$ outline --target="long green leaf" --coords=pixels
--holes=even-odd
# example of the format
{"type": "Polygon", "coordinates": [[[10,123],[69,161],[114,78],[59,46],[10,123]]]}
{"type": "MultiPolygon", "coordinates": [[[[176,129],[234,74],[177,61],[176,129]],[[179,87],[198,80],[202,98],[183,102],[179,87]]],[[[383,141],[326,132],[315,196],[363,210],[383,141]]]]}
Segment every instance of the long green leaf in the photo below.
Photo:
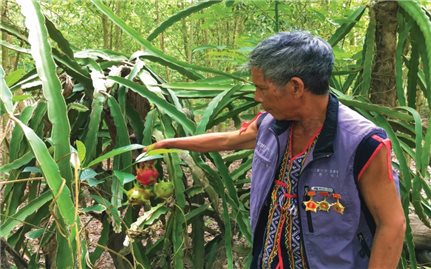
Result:
{"type": "Polygon", "coordinates": [[[23,41],[28,44],[27,38],[26,37],[26,33],[25,33],[17,28],[16,27],[15,25],[12,25],[8,23],[4,20],[1,20],[0,23],[0,29],[4,30],[5,31],[23,41]]]}
{"type": "Polygon", "coordinates": [[[219,0],[209,0],[211,1],[206,1],[198,2],[195,4],[183,10],[182,10],[170,17],[159,25],[147,38],[148,41],[151,41],[156,38],[159,34],[163,32],[169,27],[175,23],[188,16],[199,11],[209,7],[210,6],[222,2],[219,0]]]}
{"type": "Polygon", "coordinates": [[[87,167],[90,167],[95,165],[109,158],[128,152],[139,149],[143,149],[141,148],[145,147],[139,144],[132,144],[130,145],[114,149],[95,159],[88,164],[87,167]]]}
{"type": "Polygon", "coordinates": [[[53,41],[54,40],[57,43],[59,48],[69,57],[73,59],[74,55],[72,50],[68,41],[50,20],[45,17],[45,21],[46,25],[49,35],[53,41]]]}
{"type": "Polygon", "coordinates": [[[9,163],[0,166],[0,173],[4,173],[3,174],[10,172],[9,171],[18,169],[23,166],[27,164],[32,160],[34,159],[34,154],[30,151],[27,152],[20,157],[9,163]]]}
{"type": "Polygon", "coordinates": [[[422,175],[426,175],[428,172],[427,168],[428,168],[430,162],[431,148],[431,119],[429,119],[428,122],[428,127],[423,141],[424,141],[423,149],[422,151],[421,164],[422,162],[421,173],[422,175]]]}
{"type": "Polygon", "coordinates": [[[196,130],[195,134],[201,134],[205,132],[210,119],[214,117],[214,112],[218,112],[220,104],[221,103],[226,100],[231,101],[230,98],[234,92],[238,90],[241,86],[236,86],[234,87],[233,87],[229,90],[223,92],[213,99],[211,101],[208,105],[207,109],[206,109],[200,122],[196,128],[196,130]]]}
{"type": "MultiPolygon", "coordinates": [[[[62,178],[60,174],[59,168],[54,160],[51,156],[46,146],[43,142],[34,132],[34,131],[24,124],[18,119],[14,117],[12,111],[7,111],[9,115],[22,129],[29,143],[36,158],[40,165],[45,178],[54,196],[58,196],[57,203],[61,215],[67,225],[73,224],[74,220],[74,216],[70,209],[74,207],[73,203],[70,196],[70,192],[68,186],[62,186],[62,178]]],[[[9,89],[5,85],[4,80],[2,81],[0,91],[0,97],[3,104],[11,101],[4,98],[12,96],[9,89]]],[[[0,66],[0,74],[3,74],[3,70],[0,66]]]]}
{"type": "MultiPolygon", "coordinates": [[[[124,147],[130,145],[130,141],[128,132],[128,128],[118,103],[113,96],[108,96],[108,106],[110,107],[111,115],[113,118],[116,129],[116,141],[115,143],[116,147],[124,147]]],[[[114,169],[122,169],[122,171],[132,173],[132,152],[128,152],[114,158],[114,169]]],[[[121,183],[118,181],[114,181],[111,186],[111,192],[112,196],[111,203],[117,208],[121,206],[121,202],[123,197],[123,193],[121,187],[121,183]]]]}
{"type": "Polygon", "coordinates": [[[230,269],[234,268],[233,267],[233,263],[232,246],[232,229],[227,205],[225,197],[224,198],[225,194],[222,197],[223,211],[223,218],[225,226],[224,227],[224,232],[225,236],[224,237],[226,253],[227,261],[227,267],[230,269]]]}
{"type": "Polygon", "coordinates": [[[114,51],[106,49],[87,49],[85,50],[79,51],[74,54],[75,58],[82,58],[80,59],[89,58],[94,60],[98,60],[100,58],[107,61],[117,61],[121,62],[123,61],[127,61],[127,56],[119,52],[114,51]]]}
{"type": "Polygon", "coordinates": [[[419,60],[420,55],[419,52],[419,45],[417,44],[419,40],[418,37],[419,33],[419,29],[417,26],[413,26],[411,33],[411,41],[412,47],[410,59],[409,63],[409,67],[407,85],[407,105],[415,109],[416,100],[417,84],[418,80],[419,60]]]}
{"type": "Polygon", "coordinates": [[[53,52],[54,58],[57,64],[62,68],[71,76],[80,82],[86,87],[91,87],[91,80],[90,75],[86,69],[77,63],[75,59],[71,58],[64,54],[58,51],[57,49],[53,48],[53,52]]]}
{"type": "Polygon", "coordinates": [[[106,101],[106,96],[102,93],[105,89],[104,84],[104,80],[101,78],[102,74],[97,71],[92,71],[91,75],[94,87],[91,112],[86,135],[85,133],[84,143],[87,150],[87,154],[86,163],[90,162],[96,155],[96,147],[98,143],[98,136],[99,128],[101,121],[101,117],[103,109],[103,106],[106,101]]]}
{"type": "Polygon", "coordinates": [[[4,221],[0,227],[0,237],[7,238],[11,235],[11,233],[16,226],[22,223],[27,217],[35,212],[45,204],[51,200],[52,200],[52,194],[49,192],[45,192],[35,199],[31,201],[17,212],[17,213],[9,217],[4,221]]]}
{"type": "Polygon", "coordinates": [[[331,46],[335,47],[339,41],[343,39],[350,31],[360,19],[364,12],[366,7],[365,6],[361,6],[354,10],[351,14],[348,18],[347,17],[348,22],[344,23],[338,28],[334,34],[328,41],[331,46]]]}
{"type": "Polygon", "coordinates": [[[165,62],[169,63],[180,68],[186,69],[197,70],[222,75],[240,80],[244,80],[243,79],[234,75],[230,74],[220,71],[209,68],[199,66],[179,61],[174,57],[166,55],[160,50],[156,48],[147,40],[140,36],[138,32],[134,29],[129,26],[122,20],[118,17],[106,6],[99,0],[92,0],[93,4],[104,14],[118,26],[129,35],[145,48],[146,51],[161,59],[165,62]]]}
{"type": "Polygon", "coordinates": [[[428,108],[431,109],[431,81],[430,62],[430,58],[428,58],[427,49],[427,44],[425,44],[425,42],[423,34],[419,35],[417,35],[417,43],[421,60],[421,67],[423,67],[419,69],[418,78],[418,82],[419,86],[422,91],[424,96],[428,103],[428,108]]]}
{"type": "Polygon", "coordinates": [[[229,171],[219,153],[213,152],[209,154],[214,161],[214,162],[222,178],[222,182],[227,190],[229,198],[233,201],[231,203],[235,216],[233,219],[237,222],[240,229],[246,240],[251,244],[251,236],[248,217],[248,212],[243,205],[239,200],[236,188],[232,178],[230,175],[229,171]]]}
{"type": "Polygon", "coordinates": [[[37,71],[42,81],[43,94],[47,100],[48,110],[48,117],[52,124],[52,130],[51,134],[54,151],[54,157],[58,162],[58,166],[67,183],[70,184],[72,177],[72,172],[69,164],[70,148],[70,127],[67,115],[67,109],[65,101],[61,93],[61,85],[56,73],[56,69],[52,55],[52,51],[48,39],[47,30],[45,26],[44,17],[40,9],[39,3],[34,0],[30,1],[19,0],[18,2],[21,6],[22,12],[25,18],[25,22],[26,26],[29,31],[29,41],[31,45],[32,56],[35,62],[37,71]]]}
{"type": "MultiPolygon", "coordinates": [[[[174,90],[179,89],[183,90],[202,91],[217,91],[218,93],[231,89],[234,85],[230,84],[220,83],[221,84],[216,84],[205,82],[195,81],[197,82],[180,82],[164,83],[159,86],[161,86],[167,88],[169,88],[174,90]]],[[[241,87],[241,91],[252,93],[254,92],[255,88],[253,85],[244,85],[241,87]]]]}
{"type": "MultiPolygon", "coordinates": [[[[16,125],[12,132],[12,134],[9,152],[10,150],[10,160],[14,160],[19,157],[20,153],[20,150],[26,146],[26,144],[22,142],[23,137],[24,135],[20,127],[16,125]]],[[[28,125],[28,121],[29,122],[35,108],[35,106],[26,106],[21,113],[18,118],[23,124],[28,125]]]]}
{"type": "Polygon", "coordinates": [[[395,69],[396,77],[395,75],[396,83],[396,88],[397,98],[399,105],[404,106],[406,105],[406,100],[404,91],[403,80],[403,55],[406,42],[408,38],[411,27],[411,23],[407,22],[400,12],[397,14],[398,26],[399,24],[398,31],[398,39],[396,51],[395,62],[396,62],[395,69]]]}
{"type": "Polygon", "coordinates": [[[157,115],[157,110],[151,110],[147,115],[145,119],[144,129],[143,134],[143,139],[142,144],[145,145],[150,145],[152,142],[152,138],[153,128],[157,115]]]}
{"type": "Polygon", "coordinates": [[[412,120],[411,116],[405,113],[397,112],[395,109],[381,106],[373,104],[360,101],[354,100],[340,96],[339,95],[339,100],[344,104],[348,106],[363,109],[370,111],[371,111],[401,120],[406,121],[412,120]]]}
{"type": "Polygon", "coordinates": [[[64,218],[67,224],[72,224],[74,220],[72,211],[71,213],[69,209],[74,207],[71,199],[69,190],[67,186],[62,186],[62,178],[59,172],[58,166],[49,154],[48,150],[43,142],[34,132],[34,131],[23,124],[17,119],[12,116],[10,117],[23,129],[24,133],[32,148],[33,152],[41,167],[44,175],[46,179],[49,186],[55,195],[60,195],[57,201],[60,211],[64,218]],[[62,192],[60,193],[61,188],[62,188],[62,192]]]}
{"type": "Polygon", "coordinates": [[[192,80],[198,80],[203,78],[203,76],[192,69],[183,67],[177,64],[167,60],[164,57],[157,55],[150,51],[139,51],[135,53],[134,53],[131,58],[134,59],[139,59],[137,60],[146,59],[155,62],[168,67],[179,72],[179,73],[192,80]]]}
{"type": "Polygon", "coordinates": [[[194,133],[195,128],[194,123],[183,114],[183,112],[178,111],[174,106],[161,98],[154,93],[148,90],[145,86],[135,83],[123,78],[119,77],[107,77],[116,82],[129,88],[147,99],[152,102],[161,109],[163,109],[171,118],[175,120],[182,125],[189,135],[190,134],[194,133]]]}
{"type": "Polygon", "coordinates": [[[2,66],[0,64],[0,85],[1,89],[0,94],[0,98],[6,110],[12,113],[13,111],[12,93],[9,91],[5,80],[5,74],[2,66]]]}
{"type": "MultiPolygon", "coordinates": [[[[398,5],[408,14],[413,21],[415,21],[418,26],[423,37],[425,49],[424,53],[428,62],[431,58],[431,23],[429,18],[421,6],[417,1],[397,1],[398,5]]],[[[427,74],[425,75],[427,83],[431,83],[431,68],[426,68],[427,74]]]]}
{"type": "Polygon", "coordinates": [[[212,127],[224,122],[238,115],[242,112],[254,107],[258,104],[257,102],[253,100],[245,103],[241,105],[235,106],[235,108],[219,116],[215,119],[210,122],[208,126],[208,128],[212,128],[212,127]]]}
{"type": "Polygon", "coordinates": [[[21,47],[11,44],[6,41],[2,40],[0,40],[0,46],[3,46],[15,51],[22,53],[29,54],[31,53],[30,49],[25,48],[21,47]]]}

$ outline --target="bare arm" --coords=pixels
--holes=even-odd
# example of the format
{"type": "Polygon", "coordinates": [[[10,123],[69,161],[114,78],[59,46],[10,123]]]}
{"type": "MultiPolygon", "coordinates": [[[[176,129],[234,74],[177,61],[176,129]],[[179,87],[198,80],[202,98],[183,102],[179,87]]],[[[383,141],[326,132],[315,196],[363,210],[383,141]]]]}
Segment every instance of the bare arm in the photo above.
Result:
{"type": "Polygon", "coordinates": [[[153,144],[154,149],[161,148],[173,148],[182,149],[199,152],[205,152],[229,150],[244,149],[253,149],[255,146],[257,131],[257,127],[256,120],[248,126],[247,130],[241,133],[239,130],[228,132],[209,133],[200,135],[178,138],[172,138],[159,141],[153,144]]]}
{"type": "Polygon", "coordinates": [[[360,190],[369,209],[376,223],[376,231],[371,251],[371,255],[369,263],[369,268],[396,268],[399,261],[402,249],[405,229],[405,218],[401,204],[400,198],[398,196],[395,185],[389,177],[388,172],[387,150],[384,146],[376,155],[360,179],[359,184],[360,190]]]}

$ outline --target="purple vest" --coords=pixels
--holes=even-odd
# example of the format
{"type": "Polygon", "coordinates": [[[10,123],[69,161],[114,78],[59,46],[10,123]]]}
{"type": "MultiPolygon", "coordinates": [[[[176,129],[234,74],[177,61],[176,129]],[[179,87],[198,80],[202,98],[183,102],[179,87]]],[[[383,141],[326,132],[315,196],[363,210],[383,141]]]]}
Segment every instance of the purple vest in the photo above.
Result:
{"type": "MultiPolygon", "coordinates": [[[[367,250],[371,249],[372,234],[361,206],[361,201],[353,172],[353,167],[356,149],[364,137],[372,131],[379,129],[375,125],[354,111],[339,103],[335,96],[331,95],[327,111],[327,116],[323,128],[313,149],[305,161],[298,185],[299,212],[300,216],[303,241],[308,264],[310,268],[367,268],[368,262],[367,250]],[[306,190],[311,188],[322,187],[330,188],[341,195],[341,202],[345,208],[343,215],[332,209],[327,212],[320,211],[314,212],[306,211],[302,206],[306,190]]],[[[276,122],[269,113],[263,120],[259,128],[252,166],[252,173],[250,206],[251,226],[253,235],[257,232],[264,232],[255,230],[265,200],[270,190],[285,149],[288,136],[287,127],[290,122],[276,122]],[[284,129],[279,127],[284,125],[284,129]]],[[[322,200],[318,196],[314,196],[316,201],[322,200]]],[[[328,198],[328,202],[335,202],[333,198],[328,198]]]]}

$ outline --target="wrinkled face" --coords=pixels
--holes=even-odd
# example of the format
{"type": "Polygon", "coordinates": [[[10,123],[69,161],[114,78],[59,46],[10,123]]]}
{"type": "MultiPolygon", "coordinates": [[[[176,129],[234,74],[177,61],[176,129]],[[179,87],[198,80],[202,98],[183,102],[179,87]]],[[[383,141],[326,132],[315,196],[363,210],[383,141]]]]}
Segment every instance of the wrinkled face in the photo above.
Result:
{"type": "Polygon", "coordinates": [[[285,120],[289,119],[289,112],[287,108],[289,108],[289,92],[288,88],[290,83],[288,83],[283,87],[279,87],[275,84],[269,80],[265,79],[263,72],[261,69],[253,67],[251,70],[251,74],[252,80],[256,88],[255,93],[255,100],[261,104],[264,110],[270,113],[275,119],[280,120],[285,120]]]}

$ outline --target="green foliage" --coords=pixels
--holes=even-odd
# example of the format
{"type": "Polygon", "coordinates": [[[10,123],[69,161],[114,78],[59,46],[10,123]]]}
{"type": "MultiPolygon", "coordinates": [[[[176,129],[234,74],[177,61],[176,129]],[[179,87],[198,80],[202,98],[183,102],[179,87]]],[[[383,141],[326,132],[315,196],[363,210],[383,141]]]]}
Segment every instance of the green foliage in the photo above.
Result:
{"type": "MultiPolygon", "coordinates": [[[[30,258],[29,267],[39,267],[39,250],[28,247],[37,236],[45,255],[60,255],[54,262],[63,268],[95,266],[104,251],[110,252],[116,262],[129,266],[149,268],[182,268],[191,263],[198,267],[211,267],[217,259],[232,269],[238,257],[243,262],[251,249],[251,233],[248,220],[249,188],[247,172],[251,168],[252,151],[237,151],[223,157],[219,153],[202,154],[171,150],[154,150],[141,155],[142,148],[160,139],[204,133],[223,123],[244,119],[256,111],[252,85],[247,82],[246,73],[233,71],[246,61],[246,55],[261,38],[270,35],[275,22],[281,30],[291,30],[294,19],[302,27],[319,33],[333,44],[337,60],[330,87],[340,100],[387,130],[397,157],[393,164],[400,170],[402,203],[407,216],[411,206],[425,224],[429,225],[431,191],[429,187],[429,171],[431,132],[416,110],[419,87],[430,109],[431,97],[429,93],[431,49],[429,19],[419,4],[412,1],[400,1],[398,43],[396,57],[398,108],[392,108],[371,104],[368,99],[373,66],[375,23],[366,21],[367,6],[330,2],[327,6],[314,3],[277,1],[277,16],[274,12],[274,2],[257,1],[245,2],[230,1],[223,3],[216,1],[200,2],[190,6],[162,1],[155,3],[116,2],[93,0],[94,4],[63,2],[42,3],[42,9],[34,0],[25,14],[29,32],[29,39],[16,27],[2,22],[1,29],[15,36],[20,45],[1,42],[2,46],[27,54],[29,45],[34,67],[11,73],[7,80],[0,68],[0,97],[4,116],[14,122],[9,145],[10,158],[0,169],[10,182],[3,189],[1,236],[19,252],[30,258]],[[147,201],[142,207],[130,205],[124,193],[132,188],[135,168],[153,161],[163,180],[172,182],[175,187],[173,198],[147,201]],[[100,16],[104,23],[126,34],[122,40],[127,46],[98,48],[97,32],[103,32],[103,26],[95,23],[94,16],[100,16]],[[103,227],[97,245],[85,240],[83,219],[99,222],[103,227]],[[66,30],[61,19],[88,26],[79,36],[74,29],[66,30]],[[177,49],[158,47],[157,42],[169,38],[172,47],[185,45],[184,53],[177,54],[177,49]],[[76,8],[76,13],[65,14],[64,9],[58,17],[49,13],[49,7],[59,12],[61,4],[66,8],[76,8]],[[108,241],[116,232],[129,243],[124,245],[108,241]],[[21,91],[31,95],[38,102],[29,101],[26,109],[18,109],[26,101],[21,91]],[[153,238],[151,230],[163,226],[164,233],[153,238]],[[216,30],[233,33],[204,38],[216,30]],[[156,9],[169,10],[155,22],[156,9]],[[18,222],[23,232],[12,234],[12,229],[18,222]],[[174,38],[173,31],[184,32],[183,38],[174,38]],[[55,237],[58,241],[56,249],[48,249],[55,237]],[[234,161],[238,166],[233,172],[229,168],[234,161]],[[210,231],[210,237],[204,237],[204,227],[210,231]],[[125,16],[126,5],[133,11],[125,16]],[[49,19],[45,19],[41,8],[49,19]],[[64,253],[69,257],[62,260],[64,253]]],[[[409,266],[416,267],[411,229],[407,228],[406,241],[409,266]]]]}

